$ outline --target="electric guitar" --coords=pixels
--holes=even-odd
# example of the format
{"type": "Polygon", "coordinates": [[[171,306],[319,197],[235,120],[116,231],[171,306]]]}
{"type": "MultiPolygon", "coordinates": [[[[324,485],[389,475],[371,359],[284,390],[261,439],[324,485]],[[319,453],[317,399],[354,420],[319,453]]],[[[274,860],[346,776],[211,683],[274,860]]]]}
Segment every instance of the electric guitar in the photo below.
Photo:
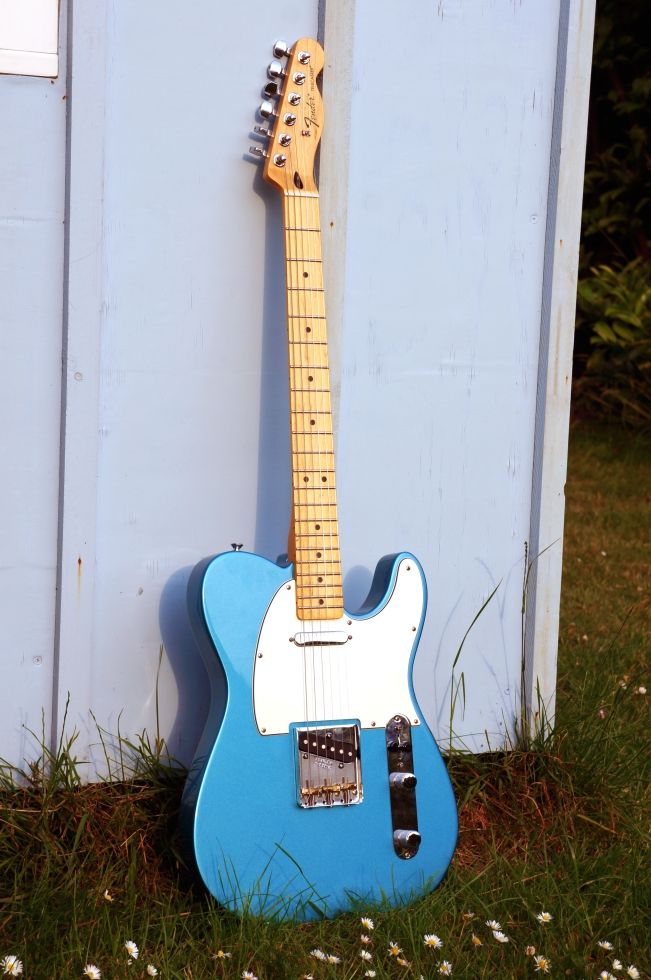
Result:
{"type": "Polygon", "coordinates": [[[444,875],[453,854],[457,829],[456,807],[445,765],[418,706],[410,673],[425,614],[426,586],[420,563],[408,552],[385,556],[378,564],[366,604],[355,614],[344,610],[337,512],[318,193],[312,171],[323,124],[322,102],[316,82],[325,60],[318,42],[302,37],[291,49],[281,41],[273,52],[288,63],[272,62],[266,94],[279,101],[262,103],[261,112],[270,120],[269,130],[255,129],[268,141],[265,150],[251,149],[264,158],[264,177],[281,192],[284,221],[291,430],[292,516],[287,563],[278,564],[238,549],[199,562],[190,577],[188,592],[190,618],[211,679],[212,707],[183,795],[182,824],[203,882],[220,903],[236,913],[300,920],[333,915],[355,904],[365,909],[381,901],[399,905],[433,888],[444,875]]]}

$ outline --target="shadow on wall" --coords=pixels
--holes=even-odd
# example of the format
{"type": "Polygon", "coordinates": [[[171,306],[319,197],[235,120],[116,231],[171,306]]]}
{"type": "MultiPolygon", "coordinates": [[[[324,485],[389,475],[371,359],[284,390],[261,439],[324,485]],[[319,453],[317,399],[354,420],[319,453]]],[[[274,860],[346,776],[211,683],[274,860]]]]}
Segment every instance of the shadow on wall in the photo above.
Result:
{"type": "Polygon", "coordinates": [[[170,755],[188,768],[192,763],[196,747],[203,731],[210,707],[210,688],[208,676],[198,646],[191,628],[187,607],[187,588],[192,566],[187,566],[174,573],[166,583],[161,596],[159,611],[159,622],[165,653],[173,670],[178,694],[177,713],[166,740],[170,755]]]}

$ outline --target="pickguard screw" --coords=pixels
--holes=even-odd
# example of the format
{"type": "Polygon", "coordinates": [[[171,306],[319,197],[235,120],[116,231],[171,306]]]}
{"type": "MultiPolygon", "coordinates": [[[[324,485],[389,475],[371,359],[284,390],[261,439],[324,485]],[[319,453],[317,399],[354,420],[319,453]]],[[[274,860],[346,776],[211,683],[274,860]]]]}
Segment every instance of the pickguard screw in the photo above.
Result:
{"type": "Polygon", "coordinates": [[[414,724],[417,725],[419,724],[419,720],[418,718],[414,718],[413,721],[414,724]]]}
{"type": "Polygon", "coordinates": [[[258,654],[258,658],[262,658],[263,656],[262,652],[259,652],[258,654]]]}
{"type": "Polygon", "coordinates": [[[348,619],[347,621],[347,625],[352,625],[352,620],[348,619]]]}
{"type": "Polygon", "coordinates": [[[374,721],[371,722],[371,727],[375,727],[376,726],[376,722],[374,721]]]}
{"type": "Polygon", "coordinates": [[[261,732],[264,733],[266,733],[266,729],[264,726],[262,729],[261,727],[261,732]]]}
{"type": "Polygon", "coordinates": [[[288,584],[286,587],[287,590],[290,590],[291,588],[291,584],[288,584]]]}

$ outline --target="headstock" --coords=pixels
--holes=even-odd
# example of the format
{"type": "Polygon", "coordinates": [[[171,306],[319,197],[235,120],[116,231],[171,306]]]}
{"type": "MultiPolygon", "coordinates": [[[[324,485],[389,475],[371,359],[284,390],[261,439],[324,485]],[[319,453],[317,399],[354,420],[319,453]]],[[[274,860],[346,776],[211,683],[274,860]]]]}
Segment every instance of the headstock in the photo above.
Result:
{"type": "Polygon", "coordinates": [[[255,132],[267,141],[266,148],[251,147],[250,152],[265,159],[264,178],[284,192],[300,190],[315,191],[314,163],[323,125],[323,108],[321,96],[316,83],[324,64],[324,53],[318,42],[310,38],[300,38],[291,48],[283,41],[276,41],[273,50],[276,59],[268,67],[269,82],[262,91],[266,98],[259,110],[262,117],[268,120],[268,130],[256,125],[255,132]],[[285,65],[279,60],[287,58],[285,65]]]}

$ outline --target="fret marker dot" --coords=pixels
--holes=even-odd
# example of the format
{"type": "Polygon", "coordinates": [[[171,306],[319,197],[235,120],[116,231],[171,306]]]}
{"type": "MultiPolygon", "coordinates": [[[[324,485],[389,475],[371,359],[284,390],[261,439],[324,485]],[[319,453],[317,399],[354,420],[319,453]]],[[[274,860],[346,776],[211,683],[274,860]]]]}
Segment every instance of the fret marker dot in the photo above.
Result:
{"type": "Polygon", "coordinates": [[[315,527],[316,530],[320,530],[320,524],[316,524],[315,527]]]}
{"type": "Polygon", "coordinates": [[[304,476],[304,482],[309,482],[309,478],[308,476],[304,476]]]}
{"type": "Polygon", "coordinates": [[[307,326],[309,327],[306,327],[306,333],[310,333],[311,331],[311,327],[307,326]]]}
{"type": "Polygon", "coordinates": [[[313,376],[309,375],[311,376],[308,376],[308,381],[311,382],[314,380],[313,376]]]}
{"type": "Polygon", "coordinates": [[[315,425],[315,420],[310,420],[310,424],[313,425],[315,425]]]}
{"type": "Polygon", "coordinates": [[[305,272],[303,272],[303,277],[306,278],[308,278],[308,272],[303,271],[305,272]]]}
{"type": "Polygon", "coordinates": [[[323,582],[323,577],[320,576],[316,578],[319,583],[323,582]]]}
{"type": "Polygon", "coordinates": [[[324,600],[323,599],[319,599],[319,605],[323,605],[324,604],[324,600]]]}
{"type": "Polygon", "coordinates": [[[325,476],[322,477],[322,482],[327,482],[327,477],[325,476]]]}
{"type": "Polygon", "coordinates": [[[317,558],[321,558],[322,557],[322,553],[321,552],[317,552],[316,554],[317,558]]]}

